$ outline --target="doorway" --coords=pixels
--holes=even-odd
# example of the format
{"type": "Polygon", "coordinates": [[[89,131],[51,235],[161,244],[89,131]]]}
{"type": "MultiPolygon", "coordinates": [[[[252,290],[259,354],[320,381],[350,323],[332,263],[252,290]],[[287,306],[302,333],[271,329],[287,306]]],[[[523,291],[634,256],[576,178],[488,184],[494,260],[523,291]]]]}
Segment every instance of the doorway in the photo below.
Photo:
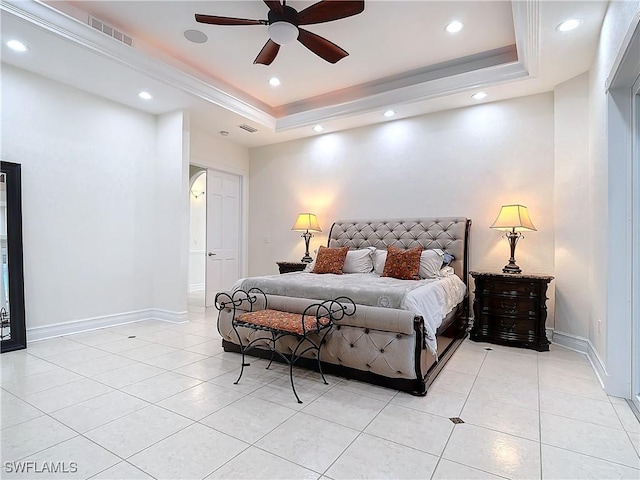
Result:
{"type": "Polygon", "coordinates": [[[189,194],[190,204],[189,244],[188,285],[188,306],[205,307],[205,302],[206,228],[206,194],[207,174],[206,169],[190,165],[190,183],[189,194]]]}

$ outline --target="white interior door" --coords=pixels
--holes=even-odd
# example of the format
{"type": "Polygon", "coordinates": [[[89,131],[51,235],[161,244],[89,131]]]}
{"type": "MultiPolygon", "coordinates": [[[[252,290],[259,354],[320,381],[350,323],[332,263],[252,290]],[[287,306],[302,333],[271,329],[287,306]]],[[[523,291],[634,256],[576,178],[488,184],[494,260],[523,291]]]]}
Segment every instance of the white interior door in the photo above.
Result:
{"type": "Polygon", "coordinates": [[[217,292],[231,288],[240,275],[240,234],[242,209],[241,204],[241,194],[242,184],[240,176],[209,169],[207,173],[207,243],[205,294],[205,303],[207,307],[212,306],[217,292]]]}

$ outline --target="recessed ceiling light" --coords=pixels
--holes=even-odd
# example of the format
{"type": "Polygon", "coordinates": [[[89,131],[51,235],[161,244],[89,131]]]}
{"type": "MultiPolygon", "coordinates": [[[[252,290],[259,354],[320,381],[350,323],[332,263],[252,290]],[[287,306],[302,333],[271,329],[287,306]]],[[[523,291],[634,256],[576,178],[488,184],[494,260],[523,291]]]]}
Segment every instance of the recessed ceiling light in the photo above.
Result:
{"type": "Polygon", "coordinates": [[[478,92],[472,95],[472,97],[473,99],[478,100],[482,100],[488,96],[485,92],[478,92]]]}
{"type": "Polygon", "coordinates": [[[582,24],[582,20],[578,19],[569,19],[559,24],[556,28],[557,31],[562,32],[567,32],[573,30],[577,28],[582,24]]]}
{"type": "Polygon", "coordinates": [[[281,83],[281,82],[277,77],[273,77],[269,79],[269,83],[270,85],[275,87],[280,85],[281,83]]]}
{"type": "Polygon", "coordinates": [[[450,33],[456,33],[462,30],[463,26],[461,22],[456,20],[449,23],[445,28],[446,31],[450,33]]]}
{"type": "Polygon", "coordinates": [[[319,132],[323,131],[324,128],[320,125],[315,125],[313,128],[313,129],[315,132],[319,132]]]}
{"type": "Polygon", "coordinates": [[[383,115],[386,117],[393,117],[395,115],[395,111],[393,110],[386,110],[383,115]]]}
{"type": "Polygon", "coordinates": [[[184,33],[184,37],[191,42],[200,44],[205,43],[208,39],[207,35],[201,31],[197,30],[189,29],[191,30],[186,30],[184,33]]]}
{"type": "Polygon", "coordinates": [[[25,52],[29,49],[28,48],[25,44],[18,40],[11,40],[6,43],[6,44],[9,48],[17,52],[25,52]]]}
{"type": "Polygon", "coordinates": [[[154,99],[153,98],[153,97],[150,93],[145,91],[141,91],[138,95],[141,99],[148,100],[154,99]]]}

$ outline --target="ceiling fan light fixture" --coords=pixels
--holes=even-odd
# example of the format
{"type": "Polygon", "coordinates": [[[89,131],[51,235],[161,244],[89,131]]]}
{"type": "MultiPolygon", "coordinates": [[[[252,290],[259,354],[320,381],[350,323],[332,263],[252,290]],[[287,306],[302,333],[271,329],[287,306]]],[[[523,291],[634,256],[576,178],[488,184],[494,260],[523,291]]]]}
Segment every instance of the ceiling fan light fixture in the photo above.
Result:
{"type": "Polygon", "coordinates": [[[299,32],[297,27],[291,23],[284,21],[279,21],[273,23],[269,25],[268,30],[268,34],[272,41],[280,45],[284,45],[290,43],[294,41],[298,38],[299,32]]]}
{"type": "Polygon", "coordinates": [[[395,111],[393,110],[386,110],[383,115],[388,118],[395,116],[395,111]]]}
{"type": "Polygon", "coordinates": [[[145,91],[140,91],[138,94],[139,97],[144,100],[152,100],[153,98],[153,97],[149,92],[145,91]]]}
{"type": "Polygon", "coordinates": [[[485,99],[488,95],[484,92],[480,91],[472,95],[472,98],[475,100],[481,100],[485,99]]]}
{"type": "Polygon", "coordinates": [[[319,125],[315,125],[313,128],[314,131],[320,133],[318,132],[322,132],[324,129],[321,125],[317,124],[319,125]]]}

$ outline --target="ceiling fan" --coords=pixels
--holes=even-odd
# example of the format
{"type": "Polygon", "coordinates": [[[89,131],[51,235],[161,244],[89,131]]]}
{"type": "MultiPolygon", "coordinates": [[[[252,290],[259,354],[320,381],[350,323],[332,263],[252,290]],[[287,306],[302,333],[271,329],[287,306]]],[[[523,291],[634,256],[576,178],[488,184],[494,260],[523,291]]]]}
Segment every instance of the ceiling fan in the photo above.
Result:
{"type": "Polygon", "coordinates": [[[286,0],[262,0],[269,7],[268,20],[256,20],[195,14],[196,22],[217,25],[264,25],[268,26],[269,39],[264,46],[254,61],[254,64],[270,65],[277,55],[281,45],[297,40],[314,53],[330,63],[335,63],[349,54],[337,45],[322,37],[299,27],[301,25],[317,24],[337,20],[359,14],[364,10],[364,1],[327,0],[318,2],[299,12],[286,4],[286,0]]]}

